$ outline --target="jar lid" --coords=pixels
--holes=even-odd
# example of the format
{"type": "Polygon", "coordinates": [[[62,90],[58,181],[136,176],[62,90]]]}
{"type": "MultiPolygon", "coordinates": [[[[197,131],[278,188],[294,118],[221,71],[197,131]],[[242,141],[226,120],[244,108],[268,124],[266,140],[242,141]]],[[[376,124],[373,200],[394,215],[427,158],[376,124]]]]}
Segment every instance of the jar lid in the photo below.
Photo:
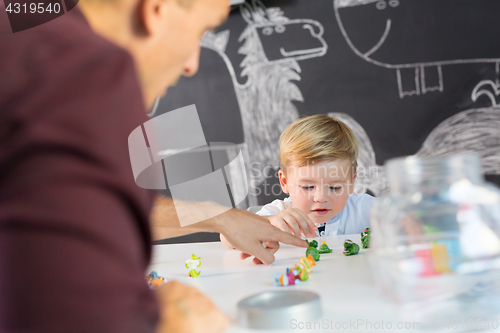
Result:
{"type": "Polygon", "coordinates": [[[287,290],[285,291],[267,291],[245,298],[238,303],[238,318],[239,324],[245,327],[262,329],[283,328],[289,328],[292,320],[301,321],[312,321],[318,319],[322,314],[321,304],[319,295],[310,291],[294,290],[287,290]]]}

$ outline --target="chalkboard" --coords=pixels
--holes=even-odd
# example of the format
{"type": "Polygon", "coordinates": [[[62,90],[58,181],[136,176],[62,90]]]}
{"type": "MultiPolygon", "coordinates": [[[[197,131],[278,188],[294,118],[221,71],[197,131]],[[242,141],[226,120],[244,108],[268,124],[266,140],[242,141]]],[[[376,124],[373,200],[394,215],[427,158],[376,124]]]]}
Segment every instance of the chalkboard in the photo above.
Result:
{"type": "Polygon", "coordinates": [[[199,73],[190,78],[181,78],[159,103],[157,115],[191,104],[196,104],[207,142],[233,142],[244,150],[247,178],[251,192],[240,206],[264,204],[283,196],[277,185],[276,172],[279,165],[277,141],[281,132],[293,121],[304,115],[329,114],[345,121],[355,132],[361,144],[359,164],[367,170],[376,170],[376,174],[359,175],[356,183],[377,196],[386,189],[384,161],[394,157],[413,154],[428,156],[467,151],[480,153],[486,178],[500,184],[500,109],[498,105],[500,86],[500,0],[289,0],[263,1],[249,0],[233,9],[226,23],[214,32],[207,32],[203,39],[199,73]]]}

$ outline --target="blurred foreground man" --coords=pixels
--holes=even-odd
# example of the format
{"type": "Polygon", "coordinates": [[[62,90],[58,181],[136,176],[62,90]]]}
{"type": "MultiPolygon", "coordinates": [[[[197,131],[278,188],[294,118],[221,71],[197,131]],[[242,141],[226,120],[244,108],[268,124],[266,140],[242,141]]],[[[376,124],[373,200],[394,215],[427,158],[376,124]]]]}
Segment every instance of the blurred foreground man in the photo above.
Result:
{"type": "MultiPolygon", "coordinates": [[[[211,301],[196,290],[176,282],[168,283],[152,293],[143,278],[151,255],[151,234],[157,239],[201,231],[220,232],[237,248],[243,251],[242,258],[254,254],[256,262],[272,263],[280,242],[306,247],[305,242],[273,227],[265,219],[244,211],[233,209],[216,217],[184,228],[180,227],[171,199],[155,197],[155,192],[138,188],[134,181],[128,153],[128,134],[147,120],[146,113],[159,96],[182,75],[192,75],[197,71],[201,37],[206,30],[218,26],[226,19],[229,11],[228,0],[81,0],[77,7],[62,17],[28,30],[12,34],[3,3],[0,12],[0,332],[56,333],[61,332],[117,333],[162,332],[221,332],[228,326],[227,320],[211,301]]],[[[217,208],[208,203],[185,203],[202,220],[217,208]]]]}

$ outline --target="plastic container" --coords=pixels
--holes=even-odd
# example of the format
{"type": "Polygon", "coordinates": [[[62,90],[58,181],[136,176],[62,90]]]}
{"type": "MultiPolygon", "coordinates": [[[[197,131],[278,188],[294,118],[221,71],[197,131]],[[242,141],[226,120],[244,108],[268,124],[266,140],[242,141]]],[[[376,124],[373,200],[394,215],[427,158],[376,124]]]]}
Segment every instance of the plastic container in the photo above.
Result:
{"type": "Polygon", "coordinates": [[[370,261],[375,278],[379,286],[397,303],[405,318],[435,323],[439,321],[441,326],[458,321],[466,329],[468,319],[496,320],[500,321],[500,192],[496,186],[484,182],[479,157],[472,153],[431,158],[421,158],[414,156],[389,160],[386,164],[389,190],[374,206],[371,213],[372,231],[370,261]]]}

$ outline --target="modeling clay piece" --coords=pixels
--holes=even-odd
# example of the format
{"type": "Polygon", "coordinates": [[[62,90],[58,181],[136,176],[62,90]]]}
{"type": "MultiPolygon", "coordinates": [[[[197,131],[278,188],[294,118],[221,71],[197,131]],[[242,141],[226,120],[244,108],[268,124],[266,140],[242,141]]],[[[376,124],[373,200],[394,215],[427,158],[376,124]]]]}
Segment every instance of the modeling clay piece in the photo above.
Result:
{"type": "Polygon", "coordinates": [[[190,270],[188,274],[189,277],[197,277],[199,276],[201,272],[194,270],[197,268],[201,266],[201,258],[196,256],[195,254],[192,254],[191,258],[186,261],[185,264],[186,268],[189,270],[190,270]]]}
{"type": "Polygon", "coordinates": [[[300,258],[298,265],[302,266],[308,274],[312,272],[312,267],[316,265],[316,263],[314,259],[310,254],[308,257],[304,257],[300,258]]]}
{"type": "Polygon", "coordinates": [[[327,253],[331,253],[332,251],[333,250],[329,248],[327,244],[323,241],[321,245],[318,250],[320,254],[327,253]]]}
{"type": "Polygon", "coordinates": [[[317,249],[318,243],[316,240],[314,240],[310,242],[307,239],[306,242],[309,246],[306,251],[306,256],[311,255],[314,259],[315,261],[319,261],[320,257],[319,252],[317,249]]]}
{"type": "Polygon", "coordinates": [[[152,271],[146,278],[146,280],[151,289],[157,288],[164,284],[166,282],[165,278],[158,276],[158,275],[156,271],[152,271]]]}
{"type": "Polygon", "coordinates": [[[363,249],[365,249],[369,247],[370,241],[370,232],[371,234],[370,228],[366,228],[361,234],[361,240],[363,249]]]}
{"type": "Polygon", "coordinates": [[[311,255],[308,255],[308,257],[302,257],[299,262],[293,269],[287,268],[286,274],[280,275],[282,274],[277,274],[273,275],[275,280],[274,285],[277,286],[282,286],[295,285],[300,283],[300,281],[306,281],[308,278],[308,274],[312,272],[312,266],[316,265],[315,261],[311,255]]]}
{"type": "Polygon", "coordinates": [[[355,243],[348,239],[344,241],[344,250],[343,252],[345,256],[348,256],[358,254],[359,250],[359,246],[355,243]]]}
{"type": "Polygon", "coordinates": [[[298,277],[300,281],[305,281],[309,278],[307,268],[305,267],[301,264],[295,264],[295,268],[298,272],[298,277]]]}
{"type": "Polygon", "coordinates": [[[282,275],[278,274],[274,275],[275,280],[274,285],[276,286],[280,286],[296,285],[300,283],[300,281],[298,277],[298,273],[299,274],[297,269],[291,269],[287,268],[287,273],[282,275]]]}
{"type": "Polygon", "coordinates": [[[317,248],[318,244],[319,243],[315,240],[314,240],[310,242],[307,239],[306,242],[310,248],[311,247],[317,248]]]}
{"type": "Polygon", "coordinates": [[[319,261],[320,259],[320,255],[318,250],[314,247],[311,246],[307,248],[306,252],[306,256],[307,256],[311,255],[312,257],[315,261],[319,261]]]}

